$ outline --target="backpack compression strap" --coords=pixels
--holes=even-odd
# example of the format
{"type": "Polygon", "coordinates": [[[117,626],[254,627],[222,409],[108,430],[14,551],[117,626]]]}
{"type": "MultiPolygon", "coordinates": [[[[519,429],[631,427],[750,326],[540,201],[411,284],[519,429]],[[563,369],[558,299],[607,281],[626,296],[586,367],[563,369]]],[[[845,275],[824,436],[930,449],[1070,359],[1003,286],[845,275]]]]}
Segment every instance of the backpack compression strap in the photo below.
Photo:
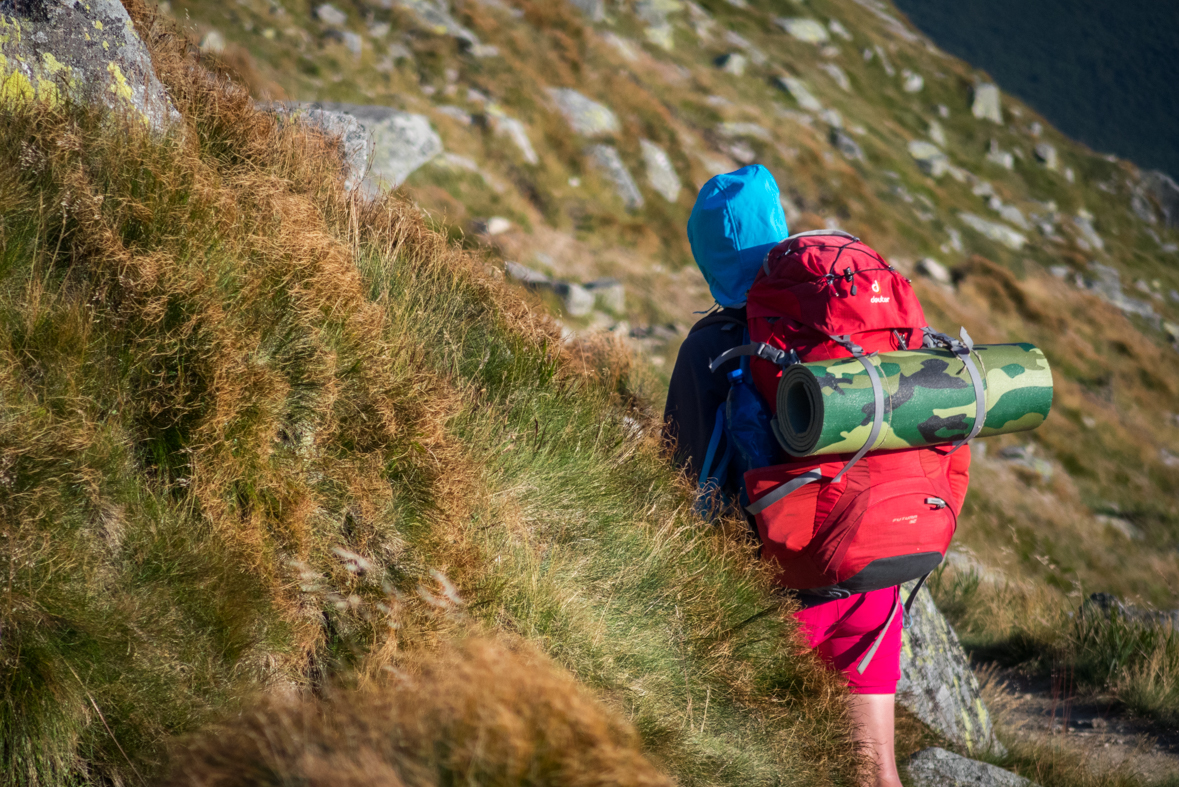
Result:
{"type": "Polygon", "coordinates": [[[853,342],[850,335],[839,336],[829,335],[831,339],[851,351],[854,357],[861,362],[868,374],[873,388],[874,404],[873,424],[868,438],[864,445],[832,480],[832,483],[838,482],[842,477],[846,473],[873,448],[882,430],[884,413],[884,391],[876,366],[868,359],[876,353],[865,353],[863,348],[853,342]]]}
{"type": "Polygon", "coordinates": [[[955,444],[949,454],[953,453],[979,434],[985,424],[987,408],[986,390],[981,375],[972,355],[977,356],[972,340],[964,327],[960,330],[961,342],[927,327],[923,328],[924,346],[928,348],[945,347],[961,359],[969,373],[973,384],[975,396],[975,416],[972,429],[962,440],[955,444]]]}
{"type": "Polygon", "coordinates": [[[782,367],[790,365],[799,361],[797,354],[793,351],[782,350],[764,343],[742,345],[727,350],[710,363],[709,370],[714,373],[725,363],[735,358],[746,356],[753,356],[761,358],[782,367]]]}

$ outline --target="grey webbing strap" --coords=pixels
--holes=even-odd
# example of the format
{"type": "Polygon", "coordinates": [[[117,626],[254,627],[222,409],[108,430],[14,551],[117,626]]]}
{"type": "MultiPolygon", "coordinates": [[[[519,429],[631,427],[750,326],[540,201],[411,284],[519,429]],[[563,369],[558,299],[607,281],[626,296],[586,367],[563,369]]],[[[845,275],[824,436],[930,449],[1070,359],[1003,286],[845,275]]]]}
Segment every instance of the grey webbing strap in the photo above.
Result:
{"type": "Polygon", "coordinates": [[[864,367],[868,373],[873,387],[874,403],[873,423],[868,439],[862,447],[831,481],[835,483],[872,449],[882,430],[884,414],[884,391],[878,372],[871,360],[869,355],[865,355],[860,347],[850,342],[850,337],[838,337],[832,336],[831,338],[849,348],[864,367]]]}
{"type": "Polygon", "coordinates": [[[955,444],[949,453],[953,453],[979,434],[985,424],[987,407],[986,390],[982,376],[972,356],[977,355],[971,338],[964,327],[960,330],[961,342],[928,327],[924,327],[923,332],[924,337],[923,344],[926,348],[935,348],[940,345],[948,349],[961,359],[971,378],[974,389],[976,406],[974,422],[971,430],[964,438],[955,444]]]}
{"type": "Polygon", "coordinates": [[[872,645],[856,667],[857,672],[861,675],[867,670],[875,654],[882,643],[896,616],[897,612],[901,607],[899,596],[893,606],[892,612],[884,624],[872,645]]]}
{"type": "Polygon", "coordinates": [[[949,453],[952,454],[979,434],[985,423],[987,411],[986,393],[981,374],[972,357],[975,353],[973,343],[965,328],[961,328],[962,346],[964,353],[958,352],[971,377],[974,388],[976,409],[974,423],[968,435],[956,444],[949,453]]]}
{"type": "Polygon", "coordinates": [[[775,348],[765,343],[757,343],[738,346],[727,350],[710,363],[709,370],[714,373],[725,363],[735,358],[746,356],[755,356],[779,365],[791,354],[787,351],[775,348]]]}
{"type": "Polygon", "coordinates": [[[903,619],[903,628],[907,629],[911,627],[911,610],[919,591],[932,572],[928,572],[920,577],[906,600],[903,607],[904,616],[903,619]]]}
{"type": "Polygon", "coordinates": [[[751,514],[756,515],[783,499],[795,491],[811,483],[818,481],[822,478],[821,473],[817,470],[812,470],[788,482],[782,484],[761,498],[747,506],[746,510],[751,514]]]}

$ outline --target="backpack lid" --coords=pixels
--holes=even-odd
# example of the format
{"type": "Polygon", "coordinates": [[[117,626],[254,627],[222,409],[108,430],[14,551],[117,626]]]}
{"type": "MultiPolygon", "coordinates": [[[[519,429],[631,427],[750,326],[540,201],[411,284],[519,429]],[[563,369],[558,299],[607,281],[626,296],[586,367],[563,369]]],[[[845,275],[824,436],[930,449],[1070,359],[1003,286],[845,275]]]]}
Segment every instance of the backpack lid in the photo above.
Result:
{"type": "Polygon", "coordinates": [[[778,187],[771,173],[763,166],[753,165],[711,178],[701,190],[689,219],[687,232],[693,255],[709,286],[714,299],[723,307],[738,307],[745,304],[747,292],[766,258],[766,254],[789,234],[778,187]]]}
{"type": "Polygon", "coordinates": [[[749,291],[747,309],[749,318],[784,318],[825,335],[852,335],[868,331],[899,329],[922,329],[928,324],[920,304],[908,280],[871,248],[847,233],[832,230],[821,233],[811,232],[790,237],[771,250],[749,291]]]}

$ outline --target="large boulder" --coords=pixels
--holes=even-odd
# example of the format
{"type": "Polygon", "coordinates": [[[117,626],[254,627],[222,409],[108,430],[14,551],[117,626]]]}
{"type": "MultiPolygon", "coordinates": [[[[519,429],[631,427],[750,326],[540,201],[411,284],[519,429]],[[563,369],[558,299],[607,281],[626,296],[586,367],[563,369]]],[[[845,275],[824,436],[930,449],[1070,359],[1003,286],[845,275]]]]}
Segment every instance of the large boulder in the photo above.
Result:
{"type": "MultiPolygon", "coordinates": [[[[902,677],[897,689],[898,702],[936,732],[971,752],[1001,750],[1001,744],[995,739],[992,721],[981,695],[980,687],[954,631],[935,605],[929,592],[923,589],[914,600],[910,622],[903,635],[902,664],[902,677]]],[[[912,582],[902,590],[902,598],[907,599],[912,587],[912,582]]]]}
{"type": "Polygon", "coordinates": [[[442,141],[426,117],[386,107],[332,103],[312,104],[287,103],[273,107],[284,116],[300,119],[318,128],[328,135],[340,138],[347,168],[346,185],[351,189],[361,184],[366,192],[373,193],[399,187],[413,172],[442,153],[444,149],[442,141]]]}
{"type": "Polygon", "coordinates": [[[0,100],[11,103],[39,100],[55,103],[67,95],[75,100],[99,103],[143,122],[159,132],[180,119],[154,71],[149,55],[126,11],[118,0],[25,0],[0,2],[0,100]]]}
{"type": "Polygon", "coordinates": [[[616,133],[622,128],[616,115],[607,107],[572,89],[552,88],[547,91],[561,113],[575,132],[584,136],[593,137],[616,133]]]}
{"type": "Polygon", "coordinates": [[[1034,787],[1032,782],[1011,772],[983,762],[969,759],[937,747],[933,747],[918,752],[910,759],[908,767],[912,783],[916,787],[1034,787]]]}
{"type": "Polygon", "coordinates": [[[985,120],[1001,125],[1003,123],[1001,103],[1001,95],[998,86],[992,83],[985,83],[975,86],[972,107],[972,114],[976,119],[985,120]]]}

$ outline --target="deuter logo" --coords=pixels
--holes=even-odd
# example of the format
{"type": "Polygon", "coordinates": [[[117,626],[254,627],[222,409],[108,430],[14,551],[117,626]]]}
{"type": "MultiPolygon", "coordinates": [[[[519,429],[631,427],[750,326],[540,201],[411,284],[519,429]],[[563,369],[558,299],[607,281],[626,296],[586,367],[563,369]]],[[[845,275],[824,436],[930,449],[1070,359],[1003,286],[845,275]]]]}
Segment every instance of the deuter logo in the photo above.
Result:
{"type": "MultiPolygon", "coordinates": [[[[886,296],[876,296],[871,298],[870,302],[874,304],[882,304],[890,302],[890,297],[886,296]]],[[[878,281],[874,281],[871,286],[872,292],[878,293],[882,290],[878,281]]]]}

